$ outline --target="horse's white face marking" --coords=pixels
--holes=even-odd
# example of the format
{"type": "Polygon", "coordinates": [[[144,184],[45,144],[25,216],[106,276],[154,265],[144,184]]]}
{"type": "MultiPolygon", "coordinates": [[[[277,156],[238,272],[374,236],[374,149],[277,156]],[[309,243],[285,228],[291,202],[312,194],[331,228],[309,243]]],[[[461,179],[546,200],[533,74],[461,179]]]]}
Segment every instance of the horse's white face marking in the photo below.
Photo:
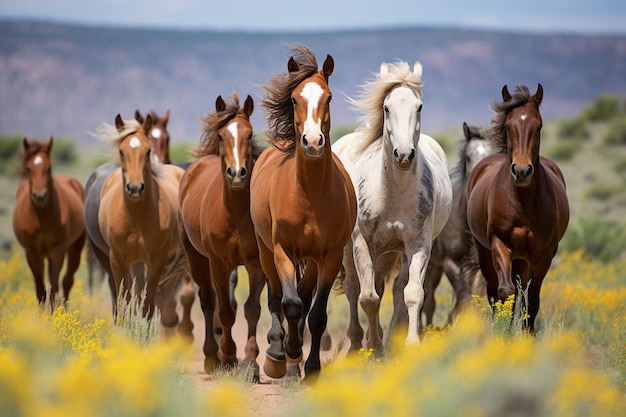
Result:
{"type": "Polygon", "coordinates": [[[302,90],[301,95],[307,102],[307,117],[304,124],[304,133],[308,132],[312,130],[315,132],[321,132],[321,123],[320,119],[316,120],[313,120],[313,112],[317,107],[320,99],[323,94],[323,90],[317,83],[309,82],[304,87],[302,90]]]}
{"type": "Polygon", "coordinates": [[[527,116],[526,114],[522,114],[520,118],[522,121],[526,120],[527,116]]]}
{"type": "Polygon", "coordinates": [[[39,155],[37,155],[33,160],[33,164],[35,165],[39,165],[43,163],[43,158],[39,155]]]}
{"type": "Polygon", "coordinates": [[[150,133],[153,138],[158,139],[161,137],[162,133],[161,129],[157,128],[153,128],[150,133]]]}
{"type": "Polygon", "coordinates": [[[238,137],[237,122],[232,122],[234,123],[229,124],[227,128],[227,129],[231,134],[232,135],[234,140],[233,151],[234,158],[236,162],[236,171],[238,172],[240,168],[240,164],[238,152],[238,137]]]}
{"type": "Polygon", "coordinates": [[[141,146],[141,143],[139,139],[135,136],[130,139],[129,146],[132,148],[137,148],[141,146]]]}

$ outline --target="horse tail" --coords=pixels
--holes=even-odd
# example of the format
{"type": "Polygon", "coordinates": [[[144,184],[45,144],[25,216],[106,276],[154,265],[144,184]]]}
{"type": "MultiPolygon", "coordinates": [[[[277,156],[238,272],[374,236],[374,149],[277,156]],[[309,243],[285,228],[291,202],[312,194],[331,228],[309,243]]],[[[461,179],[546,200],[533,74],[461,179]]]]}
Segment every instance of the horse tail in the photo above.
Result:
{"type": "Polygon", "coordinates": [[[462,260],[460,267],[460,272],[462,280],[470,286],[471,292],[473,295],[486,296],[486,282],[482,274],[480,267],[478,251],[475,244],[471,244],[468,252],[462,260]]]}

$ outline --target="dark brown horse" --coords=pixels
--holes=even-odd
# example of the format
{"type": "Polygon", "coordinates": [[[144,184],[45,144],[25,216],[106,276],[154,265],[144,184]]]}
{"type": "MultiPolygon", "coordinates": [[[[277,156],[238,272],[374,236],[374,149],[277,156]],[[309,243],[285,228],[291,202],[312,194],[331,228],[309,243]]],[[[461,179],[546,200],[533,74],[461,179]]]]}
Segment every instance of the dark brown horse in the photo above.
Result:
{"type": "Polygon", "coordinates": [[[270,377],[281,378],[287,371],[287,362],[299,366],[290,368],[290,373],[298,374],[302,353],[304,323],[307,316],[312,339],[310,353],[304,367],[306,377],[316,375],[320,369],[320,341],[327,324],[327,303],[330,290],[341,266],[343,249],[353,231],[356,215],[356,199],[353,185],[343,166],[331,149],[330,132],[330,108],[331,92],[327,82],[334,69],[334,59],[328,55],[319,71],[315,57],[309,49],[303,46],[293,48],[294,55],[288,61],[287,72],[270,78],[270,86],[264,86],[265,96],[262,102],[268,113],[268,125],[267,138],[273,146],[264,151],[257,163],[252,176],[251,193],[251,213],[257,237],[262,267],[269,279],[269,306],[272,322],[268,335],[269,346],[263,371],[270,377]],[[302,260],[307,260],[305,274],[300,281],[296,283],[296,266],[302,260]],[[283,317],[287,320],[287,332],[283,328],[283,317]],[[315,294],[315,304],[310,307],[315,294]]]}
{"type": "Polygon", "coordinates": [[[79,267],[85,240],[85,228],[83,218],[83,187],[77,179],[62,175],[52,175],[50,153],[53,143],[52,136],[47,143],[42,143],[24,138],[21,170],[22,178],[18,187],[13,215],[13,230],[18,241],[24,248],[28,265],[34,277],[37,299],[42,306],[47,299],[44,278],[44,260],[48,260],[48,277],[50,284],[50,293],[49,298],[52,311],[56,306],[55,297],[59,290],[59,275],[66,257],[67,262],[63,284],[63,297],[66,302],[74,282],[74,275],[79,267]]]}
{"type": "Polygon", "coordinates": [[[502,90],[503,101],[494,104],[495,115],[491,126],[485,133],[500,151],[483,159],[471,173],[468,183],[468,223],[477,246],[480,268],[487,282],[488,296],[492,303],[497,300],[503,301],[510,295],[516,293],[516,286],[528,292],[528,320],[524,323],[532,334],[535,330],[534,325],[539,308],[541,284],[557,251],[558,245],[566,230],[569,219],[569,208],[564,178],[559,168],[552,160],[539,155],[542,121],[539,109],[543,96],[543,88],[540,83],[535,94],[531,96],[526,86],[519,85],[512,96],[505,85],[502,90]]]}
{"type": "Polygon", "coordinates": [[[229,366],[237,364],[236,345],[231,332],[236,316],[236,307],[231,303],[230,278],[231,271],[239,265],[245,265],[249,278],[250,293],[244,308],[246,319],[248,323],[248,335],[242,367],[251,366],[257,381],[259,377],[259,366],[256,361],[259,351],[256,336],[261,309],[260,296],[265,283],[265,276],[261,267],[254,228],[250,215],[250,179],[254,164],[262,149],[254,140],[252,127],[249,118],[253,111],[253,100],[249,95],[241,109],[237,95],[233,93],[233,98],[225,102],[220,95],[216,101],[216,111],[203,118],[203,132],[199,147],[193,152],[198,159],[189,166],[181,180],[179,196],[179,233],[189,264],[192,277],[199,287],[199,295],[205,319],[204,365],[206,372],[212,372],[218,364],[229,366]],[[218,345],[215,338],[214,317],[218,319],[222,332],[218,345]]]}
{"type": "MultiPolygon", "coordinates": [[[[163,116],[159,116],[156,112],[152,111],[148,113],[151,117],[152,121],[151,129],[148,133],[148,137],[151,143],[152,149],[152,156],[161,163],[172,164],[169,152],[170,148],[170,137],[167,127],[170,117],[170,112],[168,109],[163,116]]],[[[135,113],[135,118],[140,124],[144,124],[145,119],[138,109],[135,113]]]]}

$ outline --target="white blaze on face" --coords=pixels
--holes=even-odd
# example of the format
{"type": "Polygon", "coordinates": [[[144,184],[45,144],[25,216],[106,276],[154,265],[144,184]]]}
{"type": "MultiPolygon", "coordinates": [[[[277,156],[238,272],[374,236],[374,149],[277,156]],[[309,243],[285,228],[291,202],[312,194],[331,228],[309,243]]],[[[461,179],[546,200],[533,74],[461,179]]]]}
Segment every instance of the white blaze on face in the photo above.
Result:
{"type": "Polygon", "coordinates": [[[161,129],[157,128],[153,128],[151,131],[151,136],[156,139],[158,139],[161,137],[162,133],[161,129]]]}
{"type": "Polygon", "coordinates": [[[307,132],[312,131],[316,133],[321,132],[321,122],[319,118],[317,120],[313,120],[313,113],[317,108],[320,99],[323,93],[323,89],[317,84],[313,82],[309,82],[304,87],[300,95],[307,101],[307,117],[304,124],[304,133],[307,134],[307,132]]]}
{"type": "Polygon", "coordinates": [[[141,144],[140,140],[136,137],[132,137],[130,140],[129,145],[132,148],[138,148],[141,144]]]}
{"type": "Polygon", "coordinates": [[[520,118],[522,121],[526,120],[527,116],[526,114],[522,114],[520,118]]]}
{"type": "Polygon", "coordinates": [[[39,165],[43,163],[43,158],[39,155],[37,155],[33,160],[33,164],[35,165],[39,165]]]}
{"type": "Polygon", "coordinates": [[[234,123],[229,124],[227,128],[228,131],[230,132],[234,139],[233,152],[234,158],[236,162],[236,172],[239,172],[240,166],[238,151],[238,137],[237,122],[232,122],[234,123]]]}

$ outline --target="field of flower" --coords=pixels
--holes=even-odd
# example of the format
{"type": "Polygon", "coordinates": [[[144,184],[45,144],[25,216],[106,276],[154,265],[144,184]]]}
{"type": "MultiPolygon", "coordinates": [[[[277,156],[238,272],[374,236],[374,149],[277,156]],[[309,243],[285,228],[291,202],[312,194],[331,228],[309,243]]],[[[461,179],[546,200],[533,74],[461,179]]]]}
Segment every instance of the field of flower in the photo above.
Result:
{"type": "MultiPolygon", "coordinates": [[[[310,385],[287,382],[276,385],[281,407],[267,411],[248,376],[226,371],[213,377],[211,384],[198,384],[185,366],[191,354],[189,346],[174,338],[164,340],[140,321],[123,326],[113,326],[109,306],[87,297],[83,266],[67,307],[60,307],[52,314],[36,305],[31,275],[20,250],[15,246],[8,260],[0,262],[0,408],[3,416],[51,417],[60,416],[243,416],[247,415],[354,416],[458,415],[469,416],[626,416],[626,259],[607,264],[594,262],[581,252],[561,253],[545,281],[536,339],[526,336],[515,324],[511,327],[511,303],[499,304],[495,315],[484,299],[474,299],[472,310],[451,329],[428,329],[420,346],[404,347],[401,338],[391,340],[388,356],[378,360],[365,351],[345,357],[339,354],[327,363],[317,381],[310,385]]],[[[336,330],[345,324],[344,311],[339,304],[332,311],[329,325],[336,330]]],[[[437,295],[443,309],[450,305],[450,290],[437,295]]]]}

